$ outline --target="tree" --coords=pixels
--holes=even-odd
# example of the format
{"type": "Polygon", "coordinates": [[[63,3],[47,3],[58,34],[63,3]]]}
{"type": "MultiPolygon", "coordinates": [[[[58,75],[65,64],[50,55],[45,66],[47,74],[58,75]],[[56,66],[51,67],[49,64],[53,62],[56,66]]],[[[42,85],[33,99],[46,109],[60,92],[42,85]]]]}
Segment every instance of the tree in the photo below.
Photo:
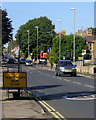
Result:
{"type": "Polygon", "coordinates": [[[2,10],[0,8],[0,11],[2,11],[2,45],[7,43],[11,40],[9,39],[12,39],[12,31],[13,29],[11,23],[12,22],[10,18],[7,17],[7,13],[6,10],[2,10]]]}
{"type": "MultiPolygon", "coordinates": [[[[61,38],[61,55],[60,57],[62,60],[64,55],[66,59],[74,60],[73,59],[73,35],[62,35],[61,38]]],[[[75,56],[77,61],[78,57],[82,56],[82,54],[81,54],[83,49],[87,50],[87,54],[88,52],[88,47],[86,43],[84,43],[83,38],[81,36],[77,36],[76,34],[75,39],[75,56]]],[[[57,36],[57,37],[53,39],[52,53],[54,62],[56,63],[58,59],[59,55],[59,36],[57,36]]],[[[85,57],[86,59],[88,57],[88,53],[85,57]]]]}
{"type": "Polygon", "coordinates": [[[10,55],[12,52],[11,50],[15,47],[17,46],[16,40],[15,42],[12,38],[11,40],[8,44],[8,48],[7,51],[10,55]]]}
{"type": "Polygon", "coordinates": [[[27,52],[28,54],[28,35],[27,30],[29,30],[29,47],[30,45],[29,49],[30,53],[33,53],[35,55],[37,52],[36,53],[37,49],[37,29],[34,27],[38,26],[38,52],[39,54],[42,49],[45,52],[48,50],[46,49],[52,47],[52,39],[54,38],[55,34],[54,30],[55,26],[53,24],[52,26],[52,21],[46,17],[41,17],[39,18],[36,19],[36,18],[32,20],[30,20],[25,24],[21,26],[20,27],[18,31],[17,32],[16,37],[15,35],[16,39],[16,40],[18,44],[18,37],[19,33],[22,33],[22,52],[25,53],[26,58],[28,56],[27,52]]]}

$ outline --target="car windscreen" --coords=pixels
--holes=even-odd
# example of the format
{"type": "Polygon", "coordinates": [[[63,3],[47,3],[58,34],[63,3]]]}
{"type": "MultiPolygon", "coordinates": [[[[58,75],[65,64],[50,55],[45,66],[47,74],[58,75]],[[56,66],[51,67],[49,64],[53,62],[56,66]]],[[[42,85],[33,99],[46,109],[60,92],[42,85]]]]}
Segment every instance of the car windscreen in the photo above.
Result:
{"type": "Polygon", "coordinates": [[[25,59],[21,59],[21,61],[25,61],[25,59]]]}
{"type": "Polygon", "coordinates": [[[32,63],[32,61],[25,61],[28,63],[32,63]]]}
{"type": "Polygon", "coordinates": [[[61,66],[74,66],[71,61],[62,61],[58,64],[61,66]]]}

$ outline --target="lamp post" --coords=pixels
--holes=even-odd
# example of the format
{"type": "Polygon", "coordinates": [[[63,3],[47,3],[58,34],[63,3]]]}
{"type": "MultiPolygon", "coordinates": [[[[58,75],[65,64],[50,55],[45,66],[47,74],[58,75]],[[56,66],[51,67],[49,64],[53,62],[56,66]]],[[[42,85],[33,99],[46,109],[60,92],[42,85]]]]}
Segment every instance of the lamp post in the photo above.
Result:
{"type": "Polygon", "coordinates": [[[60,23],[60,27],[59,38],[59,59],[60,61],[61,49],[61,20],[58,20],[56,21],[60,23]]]}
{"type": "Polygon", "coordinates": [[[28,58],[29,56],[29,30],[27,30],[28,34],[28,58]]]}
{"type": "Polygon", "coordinates": [[[74,32],[73,41],[74,39],[73,48],[73,61],[75,65],[75,8],[71,8],[69,9],[74,10],[74,32]]]}
{"type": "Polygon", "coordinates": [[[34,27],[37,29],[37,66],[38,64],[38,26],[34,27]]]}

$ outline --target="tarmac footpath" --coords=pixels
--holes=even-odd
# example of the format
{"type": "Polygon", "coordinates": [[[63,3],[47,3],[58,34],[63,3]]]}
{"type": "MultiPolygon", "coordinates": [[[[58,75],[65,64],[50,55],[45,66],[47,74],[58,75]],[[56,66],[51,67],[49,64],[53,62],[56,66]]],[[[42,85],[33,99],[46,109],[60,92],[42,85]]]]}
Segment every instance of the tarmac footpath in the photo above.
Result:
{"type": "Polygon", "coordinates": [[[9,100],[7,94],[7,90],[2,90],[2,120],[24,120],[22,119],[26,120],[24,119],[29,120],[53,120],[52,115],[51,117],[48,113],[46,114],[42,108],[33,98],[29,98],[29,97],[23,90],[23,96],[19,97],[21,98],[15,99],[14,99],[12,94],[9,95],[9,100]]]}

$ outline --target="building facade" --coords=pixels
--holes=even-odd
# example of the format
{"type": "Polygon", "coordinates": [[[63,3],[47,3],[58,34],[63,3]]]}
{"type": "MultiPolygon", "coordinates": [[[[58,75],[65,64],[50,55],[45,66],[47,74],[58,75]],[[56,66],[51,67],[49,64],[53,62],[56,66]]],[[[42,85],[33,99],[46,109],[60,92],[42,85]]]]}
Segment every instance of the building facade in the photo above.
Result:
{"type": "Polygon", "coordinates": [[[82,31],[82,29],[77,31],[76,34],[77,35],[78,35],[82,36],[84,41],[88,44],[88,49],[90,53],[89,54],[89,59],[91,60],[95,60],[96,48],[96,36],[92,34],[94,33],[93,32],[91,28],[87,28],[86,30],[82,31]]]}

